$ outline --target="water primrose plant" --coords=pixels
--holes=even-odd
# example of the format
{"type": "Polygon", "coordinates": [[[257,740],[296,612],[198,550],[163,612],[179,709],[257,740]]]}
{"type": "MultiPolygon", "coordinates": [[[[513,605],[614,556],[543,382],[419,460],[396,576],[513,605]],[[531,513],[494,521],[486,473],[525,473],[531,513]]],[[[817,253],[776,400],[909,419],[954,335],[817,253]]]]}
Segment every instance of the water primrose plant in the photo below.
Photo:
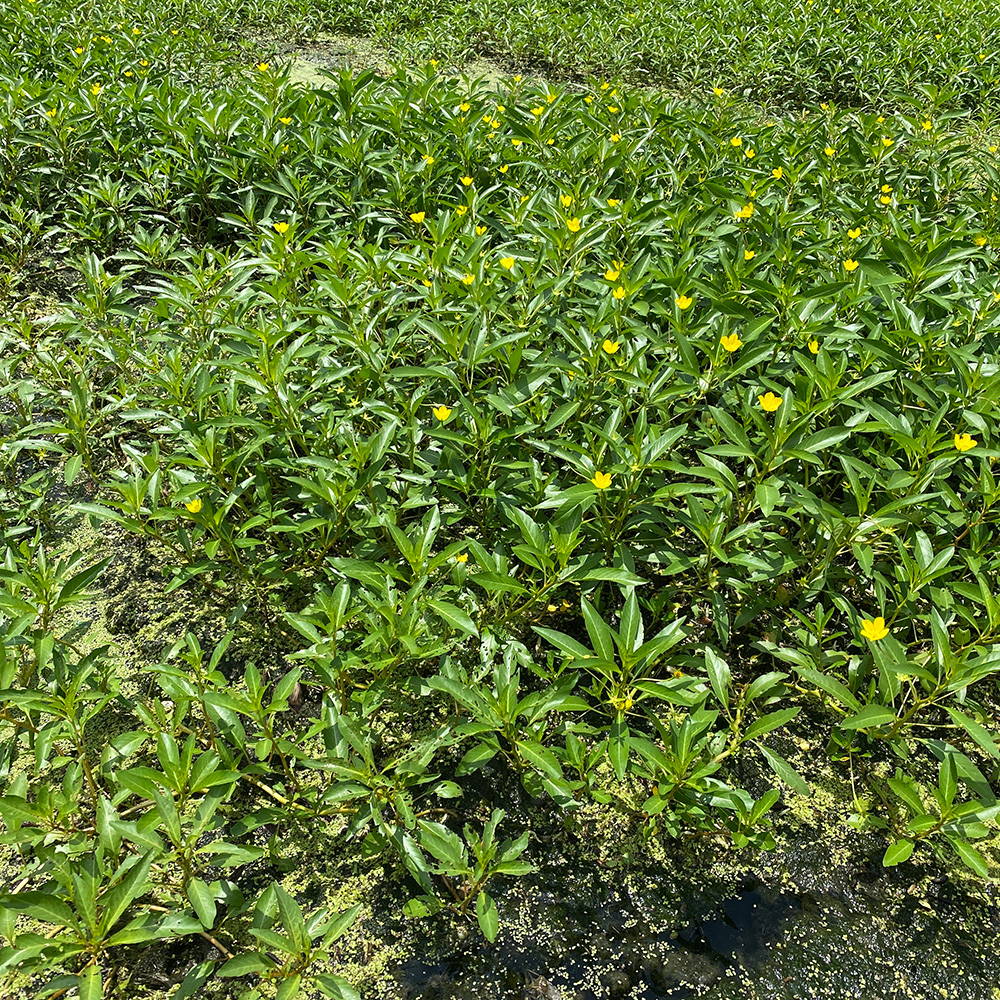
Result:
{"type": "MultiPolygon", "coordinates": [[[[393,871],[403,918],[503,934],[504,895],[537,869],[535,825],[603,809],[652,842],[709,842],[718,850],[773,848],[790,805],[812,794],[817,768],[832,768],[845,793],[842,821],[878,838],[881,861],[996,878],[1000,576],[1000,354],[1000,133],[989,131],[997,38],[971,1],[939,21],[923,4],[883,51],[858,27],[861,59],[829,64],[814,24],[860,25],[860,11],[796,6],[796,42],[753,72],[657,17],[641,18],[653,68],[683,49],[688,76],[719,81],[687,101],[601,82],[571,87],[449,76],[436,61],[384,77],[345,71],[312,88],[295,85],[282,61],[223,32],[221,8],[153,3],[144,12],[40,0],[0,10],[0,247],[5,318],[0,333],[0,850],[12,876],[0,898],[0,982],[22,997],[133,997],[143,956],[201,942],[169,996],[352,997],[370,984],[340,977],[341,944],[363,909],[325,907],[291,882],[283,842],[393,871]],[[166,624],[135,646],[94,627],[96,610],[117,604],[108,578],[135,553],[166,624]],[[782,88],[791,73],[801,86],[785,98],[833,97],[788,116],[732,100],[728,86],[782,88]],[[890,77],[906,98],[878,109],[890,77]]],[[[536,57],[578,67],[621,57],[595,34],[565,53],[542,31],[536,57]]],[[[301,5],[301,24],[346,17],[336,4],[301,5]]],[[[373,4],[383,30],[403,15],[373,4]]],[[[458,36],[491,22],[487,4],[458,36]]]]}

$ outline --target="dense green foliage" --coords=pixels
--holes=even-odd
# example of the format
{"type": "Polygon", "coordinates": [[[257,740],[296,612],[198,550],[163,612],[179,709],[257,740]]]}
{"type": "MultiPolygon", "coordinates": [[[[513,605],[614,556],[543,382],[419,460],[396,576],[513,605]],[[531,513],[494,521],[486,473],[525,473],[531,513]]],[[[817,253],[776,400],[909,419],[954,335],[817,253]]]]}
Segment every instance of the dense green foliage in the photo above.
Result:
{"type": "MultiPolygon", "coordinates": [[[[656,74],[854,103],[923,81],[957,89],[911,93],[905,111],[845,111],[835,102],[792,119],[747,108],[722,91],[691,104],[604,83],[568,90],[513,79],[496,86],[449,77],[432,64],[385,78],[346,72],[316,91],[294,86],[277,62],[231,64],[190,17],[136,23],[45,0],[0,12],[0,242],[9,319],[0,330],[0,704],[4,842],[19,853],[24,875],[0,901],[0,973],[36,977],[23,995],[126,996],[134,946],[195,933],[210,937],[220,956],[193,968],[177,997],[218,976],[238,979],[247,996],[354,995],[334,972],[336,943],[356,913],[304,912],[268,867],[267,831],[276,825],[397,866],[413,886],[407,916],[474,918],[490,940],[499,933],[497,887],[531,869],[530,831],[511,827],[503,795],[517,781],[542,813],[595,802],[628,816],[650,839],[701,834],[728,846],[770,848],[782,796],[810,794],[809,780],[787,760],[799,732],[817,733],[853,788],[852,824],[885,832],[885,864],[958,860],[985,880],[997,858],[977,848],[997,814],[1000,528],[995,432],[1000,414],[999,140],[940,109],[993,96],[996,71],[954,69],[992,41],[985,19],[966,16],[929,49],[898,32],[888,54],[866,35],[857,61],[831,12],[808,10],[810,55],[768,34],[740,51],[760,72],[750,77],[703,33],[644,36],[656,74]],[[190,623],[138,670],[76,617],[114,552],[73,552],[64,535],[83,519],[119,545],[132,535],[158,567],[161,599],[191,605],[190,623]],[[210,606],[224,627],[201,628],[197,605],[210,606]]],[[[601,33],[567,50],[566,26],[536,52],[569,68],[631,60],[608,12],[586,8],[601,33]]],[[[933,17],[914,5],[915,34],[934,37],[933,17]]]]}
{"type": "Polygon", "coordinates": [[[796,106],[830,99],[853,105],[870,105],[886,101],[909,103],[925,85],[934,88],[934,100],[969,107],[995,102],[1000,89],[995,5],[987,0],[963,0],[945,5],[933,0],[868,0],[838,4],[838,0],[795,0],[779,3],[705,0],[653,1],[625,4],[596,0],[524,0],[470,5],[438,0],[346,2],[342,0],[307,0],[301,6],[307,24],[371,34],[402,56],[411,51],[460,61],[474,54],[566,74],[606,74],[683,91],[722,86],[749,98],[796,106]]]}

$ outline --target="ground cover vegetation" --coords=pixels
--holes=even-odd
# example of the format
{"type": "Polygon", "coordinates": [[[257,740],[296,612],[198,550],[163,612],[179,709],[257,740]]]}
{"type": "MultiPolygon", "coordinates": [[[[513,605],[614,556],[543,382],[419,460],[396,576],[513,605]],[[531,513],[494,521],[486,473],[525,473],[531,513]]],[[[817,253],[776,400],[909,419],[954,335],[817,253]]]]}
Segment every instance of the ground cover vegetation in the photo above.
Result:
{"type": "MultiPolygon", "coordinates": [[[[297,899],[272,861],[276,837],[386,865],[407,885],[406,918],[472,924],[491,942],[501,933],[504,887],[533,871],[531,830],[504,800],[513,784],[539,814],[564,819],[596,804],[654,843],[707,837],[720,850],[769,849],[788,803],[813,792],[808,763],[792,752],[804,735],[849,788],[842,821],[882,837],[882,863],[965,869],[977,885],[997,877],[1000,487],[995,476],[1000,309],[996,29],[968,3],[944,24],[922,3],[876,48],[877,20],[854,56],[828,63],[857,9],[804,4],[754,72],[726,55],[741,41],[748,66],[765,37],[736,32],[718,52],[634,8],[655,74],[705,85],[684,99],[596,79],[561,87],[513,74],[496,84],[451,75],[437,57],[389,76],[344,72],[317,89],[293,85],[286,66],[258,47],[254,60],[221,9],[150,4],[149,11],[41,0],[0,11],[0,247],[5,317],[0,332],[0,695],[3,845],[20,871],[0,900],[0,972],[19,996],[128,996],[137,954],[194,936],[212,947],[170,995],[353,997],[365,984],[338,975],[337,948],[361,907],[332,911],[297,899]],[[141,552],[157,602],[180,610],[140,663],[94,633],[91,609],[120,550],[141,552]],[[795,111],[741,100],[731,89],[794,104],[795,111]]],[[[613,70],[634,64],[610,13],[585,8],[593,33],[565,51],[554,25],[531,38],[537,58],[580,73],[602,52],[613,70]]],[[[296,25],[342,27],[339,7],[281,8],[296,25]]],[[[526,6],[499,47],[514,58],[528,50],[526,6]]],[[[425,19],[430,8],[361,8],[356,18],[425,19]]],[[[455,34],[488,32],[489,7],[455,34]]],[[[259,27],[258,10],[228,13],[259,27]]]]}

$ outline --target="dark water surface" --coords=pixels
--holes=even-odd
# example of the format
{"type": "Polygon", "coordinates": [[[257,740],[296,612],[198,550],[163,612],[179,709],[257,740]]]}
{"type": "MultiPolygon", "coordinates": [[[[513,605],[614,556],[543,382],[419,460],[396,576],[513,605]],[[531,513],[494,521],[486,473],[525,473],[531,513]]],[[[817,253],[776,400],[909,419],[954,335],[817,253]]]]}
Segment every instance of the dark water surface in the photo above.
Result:
{"type": "Polygon", "coordinates": [[[717,1000],[849,1000],[993,1000],[1000,983],[1000,907],[997,900],[971,896],[943,878],[931,885],[907,867],[885,871],[876,863],[846,871],[825,860],[822,844],[774,857],[771,869],[729,883],[692,870],[686,879],[657,870],[620,872],[600,867],[574,879],[553,865],[501,900],[502,933],[492,947],[471,933],[461,945],[402,963],[394,973],[403,995],[414,1000],[498,1000],[541,997],[550,1000],[660,1000],[701,997],[717,1000]]]}

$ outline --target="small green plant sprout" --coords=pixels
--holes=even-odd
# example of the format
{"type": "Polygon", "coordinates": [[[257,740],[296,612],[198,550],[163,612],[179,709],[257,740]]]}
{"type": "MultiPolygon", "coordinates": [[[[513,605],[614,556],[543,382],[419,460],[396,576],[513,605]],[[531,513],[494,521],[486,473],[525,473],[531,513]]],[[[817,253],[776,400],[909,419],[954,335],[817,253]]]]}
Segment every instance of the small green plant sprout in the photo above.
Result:
{"type": "Polygon", "coordinates": [[[330,959],[332,946],[355,921],[360,911],[360,905],[334,915],[321,908],[306,916],[297,901],[276,882],[262,893],[255,907],[249,931],[258,944],[256,948],[234,956],[219,967],[217,974],[225,978],[256,976],[275,987],[275,1000],[293,1000],[301,995],[305,986],[314,987],[324,996],[339,1000],[358,1000],[358,994],[348,982],[339,976],[319,971],[330,959]]]}
{"type": "Polygon", "coordinates": [[[529,835],[526,830],[516,840],[496,841],[496,828],[505,816],[504,810],[496,809],[479,834],[467,823],[461,837],[443,824],[427,820],[420,820],[416,838],[408,833],[402,835],[402,853],[405,865],[425,893],[407,902],[403,913],[417,919],[445,909],[464,917],[474,909],[478,924],[484,936],[492,942],[499,932],[499,918],[496,903],[485,887],[499,875],[522,876],[534,870],[533,865],[519,859],[528,846],[529,835]]]}

